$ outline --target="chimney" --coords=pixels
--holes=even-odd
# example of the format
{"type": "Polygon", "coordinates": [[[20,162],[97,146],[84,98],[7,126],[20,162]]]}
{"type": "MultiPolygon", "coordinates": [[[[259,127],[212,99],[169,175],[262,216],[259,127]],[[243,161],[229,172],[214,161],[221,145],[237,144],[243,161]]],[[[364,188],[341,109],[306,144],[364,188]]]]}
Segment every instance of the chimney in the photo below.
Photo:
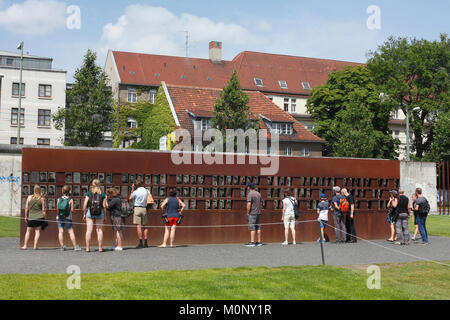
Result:
{"type": "Polygon", "coordinates": [[[212,62],[221,62],[222,60],[222,42],[216,41],[211,41],[209,44],[209,58],[211,61],[212,62]]]}

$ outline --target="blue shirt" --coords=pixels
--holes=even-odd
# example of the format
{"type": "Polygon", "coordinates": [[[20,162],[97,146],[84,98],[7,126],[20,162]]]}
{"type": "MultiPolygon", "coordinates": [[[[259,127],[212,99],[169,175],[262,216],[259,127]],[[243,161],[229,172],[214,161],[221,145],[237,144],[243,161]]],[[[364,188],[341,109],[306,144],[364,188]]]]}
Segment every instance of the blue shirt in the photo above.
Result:
{"type": "Polygon", "coordinates": [[[149,194],[149,191],[146,189],[142,187],[140,187],[132,193],[131,197],[134,199],[134,206],[139,207],[146,207],[147,205],[147,198],[149,194]]]}
{"type": "Polygon", "coordinates": [[[167,207],[167,212],[168,218],[177,218],[179,217],[179,213],[178,212],[179,206],[178,199],[175,197],[170,197],[168,198],[167,207]]]}
{"type": "Polygon", "coordinates": [[[338,208],[339,207],[340,199],[344,199],[345,197],[341,194],[337,194],[339,195],[335,195],[332,200],[333,204],[334,214],[336,215],[341,214],[340,210],[335,208],[337,207],[335,206],[334,205],[335,202],[338,208]]]}

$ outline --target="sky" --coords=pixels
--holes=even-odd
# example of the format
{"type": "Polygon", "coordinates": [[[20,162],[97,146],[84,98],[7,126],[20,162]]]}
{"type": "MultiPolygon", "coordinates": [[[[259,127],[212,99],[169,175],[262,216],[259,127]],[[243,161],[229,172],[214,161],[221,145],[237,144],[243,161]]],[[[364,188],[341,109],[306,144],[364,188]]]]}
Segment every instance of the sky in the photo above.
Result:
{"type": "Polygon", "coordinates": [[[150,0],[146,1],[102,0],[24,0],[18,1],[0,0],[0,50],[15,51],[21,41],[25,41],[25,53],[54,58],[53,67],[68,71],[67,81],[71,82],[76,68],[80,66],[84,55],[89,48],[97,53],[99,65],[103,67],[108,50],[114,50],[178,56],[186,56],[186,31],[188,31],[188,57],[208,58],[208,43],[213,40],[223,42],[223,60],[232,60],[240,51],[252,51],[359,62],[366,62],[368,53],[375,50],[386,41],[388,36],[438,40],[441,33],[450,34],[450,0],[419,1],[415,0],[316,0],[312,1],[296,0],[221,0],[150,0]]]}

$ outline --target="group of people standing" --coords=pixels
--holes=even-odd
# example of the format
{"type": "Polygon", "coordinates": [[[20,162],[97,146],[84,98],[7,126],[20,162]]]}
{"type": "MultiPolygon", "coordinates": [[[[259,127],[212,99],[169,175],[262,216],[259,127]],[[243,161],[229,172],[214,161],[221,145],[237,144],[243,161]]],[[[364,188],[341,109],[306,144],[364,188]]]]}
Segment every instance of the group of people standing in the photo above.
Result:
{"type": "Polygon", "coordinates": [[[391,234],[387,241],[400,245],[409,245],[411,240],[416,241],[418,240],[417,236],[420,231],[422,239],[422,244],[429,244],[426,226],[426,220],[430,209],[428,201],[424,196],[421,188],[416,188],[415,192],[412,196],[412,203],[410,203],[409,198],[405,195],[403,190],[398,191],[394,190],[390,190],[390,198],[388,204],[389,213],[388,214],[387,220],[390,224],[390,228],[391,234]],[[409,219],[412,216],[415,227],[414,233],[412,238],[410,237],[409,226],[409,219]]]}
{"type": "MultiPolygon", "coordinates": [[[[123,251],[123,231],[125,227],[125,221],[123,201],[117,189],[113,188],[107,189],[106,194],[102,192],[100,181],[96,178],[92,183],[90,191],[86,195],[83,206],[83,220],[86,224],[86,232],[85,236],[86,252],[91,252],[90,245],[93,231],[96,230],[98,246],[98,251],[103,253],[103,226],[106,222],[105,210],[109,210],[111,224],[113,232],[113,251],[123,251]]],[[[48,225],[46,219],[47,211],[40,186],[36,185],[32,194],[27,199],[25,209],[25,222],[27,226],[24,242],[22,249],[26,249],[33,230],[35,234],[33,248],[37,251],[40,235],[40,231],[45,229],[48,225]]],[[[128,200],[133,201],[133,223],[136,227],[139,241],[137,249],[148,247],[147,206],[153,203],[153,199],[148,190],[144,188],[141,181],[136,181],[132,187],[132,191],[128,200]]],[[[73,214],[74,208],[73,199],[69,197],[70,187],[65,185],[62,189],[62,195],[57,202],[57,212],[56,216],[58,227],[58,239],[62,250],[66,250],[64,243],[64,230],[67,230],[75,251],[80,251],[81,249],[77,242],[73,228],[73,214]]],[[[163,216],[165,223],[165,230],[163,242],[159,247],[163,248],[167,247],[169,242],[170,247],[174,247],[176,226],[181,220],[183,211],[185,207],[184,203],[178,198],[176,189],[171,189],[167,198],[161,204],[161,209],[167,211],[163,216]]]]}
{"type": "MultiPolygon", "coordinates": [[[[94,179],[90,190],[86,195],[83,206],[83,219],[86,223],[86,232],[85,236],[86,252],[90,252],[91,237],[95,226],[99,252],[103,252],[103,226],[106,222],[105,215],[105,209],[109,211],[113,234],[113,251],[123,251],[123,231],[125,227],[124,202],[116,188],[110,188],[104,195],[99,179],[94,179]]],[[[422,189],[417,188],[412,198],[412,206],[403,191],[390,190],[389,210],[388,219],[391,225],[391,237],[387,240],[396,244],[405,245],[410,244],[410,237],[408,225],[411,209],[416,227],[412,240],[416,241],[419,230],[422,236],[422,243],[429,243],[425,224],[429,208],[428,202],[422,194],[422,189]]],[[[321,194],[317,210],[321,233],[318,242],[326,242],[325,228],[328,224],[329,212],[333,214],[335,237],[334,243],[357,243],[357,238],[354,220],[355,216],[355,200],[346,188],[335,186],[333,190],[333,196],[330,203],[325,194],[321,194]]],[[[133,223],[136,227],[138,240],[137,249],[148,247],[147,207],[153,203],[153,197],[138,179],[132,186],[132,191],[127,201],[133,201],[133,223]]],[[[27,198],[25,212],[25,220],[27,227],[23,249],[27,248],[31,232],[35,231],[34,244],[34,249],[38,249],[40,231],[47,227],[45,202],[40,187],[36,184],[33,194],[27,198]]],[[[159,247],[164,248],[168,246],[174,247],[176,227],[181,221],[185,205],[182,200],[177,197],[177,190],[173,187],[169,192],[169,196],[161,204],[160,208],[165,211],[163,215],[165,227],[163,242],[159,247]]],[[[247,222],[250,233],[250,242],[245,245],[248,247],[257,247],[262,245],[261,228],[262,196],[256,189],[254,184],[250,182],[247,187],[247,222]]],[[[72,216],[74,208],[73,200],[69,197],[70,189],[67,185],[62,190],[62,195],[57,202],[58,239],[62,250],[66,250],[64,243],[64,230],[67,230],[75,251],[81,250],[77,243],[73,227],[72,216]]],[[[289,232],[292,238],[292,245],[296,244],[296,227],[298,215],[298,201],[294,198],[291,190],[287,189],[284,194],[282,214],[281,219],[284,225],[284,246],[289,244],[289,232]]]]}

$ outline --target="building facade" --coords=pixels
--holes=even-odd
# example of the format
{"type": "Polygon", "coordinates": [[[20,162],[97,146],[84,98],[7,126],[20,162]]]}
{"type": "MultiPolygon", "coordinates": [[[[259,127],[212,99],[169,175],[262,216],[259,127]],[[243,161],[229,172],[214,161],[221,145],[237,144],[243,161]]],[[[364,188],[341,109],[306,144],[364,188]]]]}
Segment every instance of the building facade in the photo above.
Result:
{"type": "MultiPolygon", "coordinates": [[[[53,124],[51,117],[59,108],[64,108],[66,103],[66,71],[52,69],[52,58],[24,55],[23,60],[22,87],[22,96],[20,120],[20,144],[27,145],[63,146],[64,132],[56,129],[53,124]]],[[[0,144],[17,144],[19,113],[18,107],[19,103],[20,59],[20,54],[0,51],[0,144]]]]}

